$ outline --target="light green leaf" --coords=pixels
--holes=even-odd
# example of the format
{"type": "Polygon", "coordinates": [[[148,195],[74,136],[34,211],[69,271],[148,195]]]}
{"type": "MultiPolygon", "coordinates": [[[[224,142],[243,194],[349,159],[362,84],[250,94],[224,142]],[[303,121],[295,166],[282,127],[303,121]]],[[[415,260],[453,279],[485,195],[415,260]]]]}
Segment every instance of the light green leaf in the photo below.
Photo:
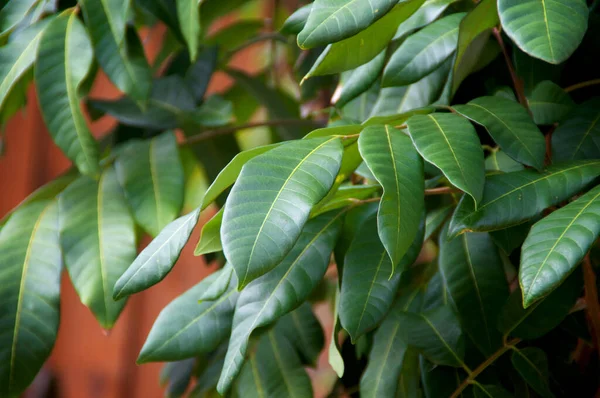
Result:
{"type": "Polygon", "coordinates": [[[378,185],[350,185],[348,186],[342,186],[332,194],[329,200],[323,199],[328,201],[321,206],[323,207],[318,207],[313,208],[313,216],[344,207],[354,205],[361,200],[367,199],[382,188],[378,185]]]}
{"type": "Polygon", "coordinates": [[[336,287],[336,290],[334,304],[334,324],[332,330],[331,338],[328,349],[328,362],[339,378],[343,377],[345,370],[344,360],[341,354],[341,348],[339,340],[339,333],[341,330],[341,325],[339,319],[339,298],[340,296],[339,287],[336,287]]]}
{"type": "Polygon", "coordinates": [[[493,354],[502,344],[502,338],[496,327],[496,321],[497,315],[508,297],[509,291],[500,254],[487,233],[467,233],[448,241],[446,230],[442,230],[440,237],[439,267],[456,308],[464,330],[483,354],[487,356],[493,354]]]}
{"type": "Polygon", "coordinates": [[[284,315],[300,305],[309,295],[321,280],[328,266],[330,255],[341,228],[343,211],[339,211],[323,214],[307,223],[294,247],[278,266],[269,272],[249,283],[242,291],[236,307],[233,323],[233,328],[225,361],[225,365],[219,381],[218,390],[222,393],[228,390],[242,367],[252,332],[260,327],[268,326],[284,315]]]}
{"type": "Polygon", "coordinates": [[[529,107],[533,116],[533,119],[536,124],[548,125],[563,121],[565,117],[575,106],[575,104],[569,95],[561,87],[550,81],[543,81],[536,86],[531,95],[527,98],[529,107]]]}
{"type": "Polygon", "coordinates": [[[199,303],[198,299],[219,276],[218,272],[211,275],[175,299],[162,310],[151,329],[137,360],[137,364],[159,361],[174,361],[193,357],[211,352],[225,339],[229,336],[234,307],[239,294],[235,289],[236,282],[235,277],[231,280],[227,291],[215,301],[206,301],[199,303]]]}
{"type": "Polygon", "coordinates": [[[430,115],[419,115],[411,117],[407,122],[408,130],[417,149],[424,159],[438,167],[453,185],[467,193],[477,202],[481,200],[484,184],[484,161],[483,154],[478,137],[474,128],[469,122],[457,115],[451,114],[434,114],[430,115]]]}
{"type": "Polygon", "coordinates": [[[281,261],[292,248],[309,216],[312,207],[318,203],[327,193],[333,184],[341,163],[343,150],[340,138],[316,139],[289,142],[248,161],[244,166],[228,197],[224,212],[221,233],[221,239],[225,256],[235,269],[238,276],[240,288],[272,269],[281,261]]]}
{"type": "Polygon", "coordinates": [[[0,38],[6,37],[26,18],[27,14],[36,8],[40,0],[10,0],[7,2],[3,2],[3,5],[0,11],[0,38]]]}
{"type": "Polygon", "coordinates": [[[521,253],[521,265],[519,269],[519,279],[523,293],[523,303],[525,308],[551,292],[564,281],[580,262],[600,235],[600,185],[576,200],[547,216],[533,226],[523,245],[521,253]]]}
{"type": "Polygon", "coordinates": [[[157,236],[163,228],[178,216],[183,204],[184,175],[175,137],[173,132],[168,131],[149,140],[137,141],[130,141],[119,155],[115,163],[116,171],[136,221],[152,236],[157,236]]]}
{"type": "Polygon", "coordinates": [[[17,209],[0,232],[0,319],[4,331],[0,343],[3,348],[0,352],[0,395],[8,397],[19,396],[33,380],[50,354],[55,341],[59,323],[59,314],[60,278],[62,267],[62,257],[59,242],[58,219],[58,209],[55,201],[42,200],[27,204],[17,209]]]}
{"type": "Polygon", "coordinates": [[[483,198],[477,209],[469,197],[464,196],[459,203],[450,224],[449,235],[455,236],[466,231],[492,231],[506,228],[523,223],[539,214],[545,209],[569,198],[584,188],[600,174],[600,161],[581,161],[564,164],[559,164],[548,167],[543,173],[536,172],[531,169],[515,172],[487,176],[483,198]]]}
{"type": "Polygon", "coordinates": [[[109,168],[100,175],[99,181],[83,176],[68,186],[59,196],[60,222],[60,240],[63,251],[65,264],[73,284],[83,304],[88,306],[103,328],[109,329],[113,326],[125,304],[126,300],[113,301],[112,288],[117,280],[136,257],[136,245],[135,226],[113,168],[109,168]]]}
{"type": "Polygon", "coordinates": [[[400,39],[409,33],[413,31],[429,24],[436,20],[447,8],[448,6],[457,1],[458,0],[426,0],[417,11],[399,26],[394,37],[394,40],[400,39]]]}
{"type": "Polygon", "coordinates": [[[122,91],[139,103],[145,103],[150,94],[151,86],[151,71],[136,33],[132,31],[128,32],[126,24],[130,8],[130,1],[114,0],[79,0],[94,48],[97,60],[112,82],[122,91]]]}
{"type": "Polygon", "coordinates": [[[510,157],[504,152],[498,149],[493,151],[486,157],[485,162],[486,171],[498,171],[506,173],[511,172],[524,170],[524,166],[510,157]]]}
{"type": "Polygon", "coordinates": [[[561,161],[583,159],[600,159],[600,98],[594,98],[575,107],[566,117],[564,122],[559,125],[552,135],[552,143],[553,159],[556,161],[561,161]]]}
{"type": "Polygon", "coordinates": [[[194,62],[197,58],[200,39],[200,33],[201,25],[200,27],[199,0],[179,0],[175,2],[179,24],[179,28],[186,41],[191,61],[194,62]]]}
{"type": "Polygon", "coordinates": [[[374,22],[382,17],[396,4],[398,0],[316,0],[312,5],[309,16],[304,27],[298,35],[297,42],[302,49],[306,49],[329,44],[351,37],[365,29],[374,22]]]}
{"type": "Polygon", "coordinates": [[[230,283],[234,270],[229,264],[225,264],[217,279],[205,290],[199,298],[199,302],[204,301],[212,301],[216,300],[225,293],[230,283]]]}
{"type": "Polygon", "coordinates": [[[292,34],[296,35],[301,32],[305,25],[311,12],[312,2],[299,8],[291,15],[287,18],[280,31],[283,34],[292,34]]]}
{"type": "Polygon", "coordinates": [[[116,300],[144,290],[163,280],[175,264],[178,259],[183,248],[187,242],[198,220],[199,214],[199,209],[196,210],[173,221],[164,228],[137,257],[135,260],[120,277],[114,286],[113,296],[116,300]]]}
{"type": "Polygon", "coordinates": [[[198,242],[194,251],[195,256],[222,251],[222,247],[220,233],[223,217],[223,208],[221,208],[212,218],[203,225],[198,242]]]}
{"type": "Polygon", "coordinates": [[[339,96],[336,94],[332,100],[337,107],[342,107],[355,98],[369,89],[375,82],[378,78],[380,73],[384,68],[386,51],[384,50],[370,61],[362,65],[351,71],[349,71],[342,75],[341,84],[338,88],[339,92],[339,96]]]}
{"type": "Polygon", "coordinates": [[[520,162],[540,170],[544,168],[545,146],[545,138],[531,119],[526,109],[514,101],[499,97],[480,97],[471,101],[466,105],[453,106],[455,110],[464,116],[484,126],[492,137],[509,156],[520,162]]]}
{"type": "Polygon", "coordinates": [[[424,185],[423,162],[409,138],[401,131],[390,126],[371,126],[366,128],[361,132],[358,143],[360,152],[365,162],[375,177],[382,186],[384,191],[380,202],[377,220],[379,237],[392,261],[392,271],[398,265],[417,236],[424,208],[424,185]]]}
{"type": "Polygon", "coordinates": [[[51,22],[46,28],[40,40],[40,49],[37,57],[35,71],[35,78],[41,111],[49,131],[53,139],[62,150],[76,165],[83,174],[94,176],[99,172],[97,144],[86,124],[86,120],[80,108],[80,97],[78,90],[89,70],[93,60],[93,56],[90,42],[83,25],[72,11],[66,11],[51,22]]]}
{"type": "Polygon", "coordinates": [[[548,383],[549,375],[547,359],[545,352],[539,348],[533,347],[528,347],[521,350],[514,348],[511,357],[511,361],[514,367],[528,384],[539,394],[545,398],[552,398],[554,396],[550,390],[548,383]]]}
{"type": "Polygon", "coordinates": [[[382,83],[383,87],[408,85],[416,82],[429,74],[439,67],[456,49],[460,22],[465,14],[457,12],[429,25],[406,39],[392,55],[384,70],[382,83]]]}
{"type": "Polygon", "coordinates": [[[498,0],[498,9],[502,26],[507,35],[527,54],[553,64],[558,64],[566,60],[580,44],[587,29],[588,19],[588,8],[584,0],[498,0]]]}
{"type": "Polygon", "coordinates": [[[364,127],[376,125],[386,125],[384,124],[395,125],[402,124],[414,115],[425,115],[433,112],[436,110],[433,108],[418,108],[420,109],[415,109],[401,113],[397,113],[389,115],[383,116],[371,116],[365,121],[361,124],[364,127]]]}

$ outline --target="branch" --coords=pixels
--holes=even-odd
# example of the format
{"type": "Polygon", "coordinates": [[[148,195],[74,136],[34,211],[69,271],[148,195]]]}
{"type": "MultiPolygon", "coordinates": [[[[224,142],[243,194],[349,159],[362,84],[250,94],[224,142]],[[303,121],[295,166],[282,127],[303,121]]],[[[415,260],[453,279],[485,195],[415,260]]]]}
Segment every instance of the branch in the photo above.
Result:
{"type": "Polygon", "coordinates": [[[515,71],[500,32],[499,28],[493,28],[492,32],[501,48],[503,54],[510,74],[517,97],[522,106],[523,106],[530,112],[528,104],[524,92],[524,88],[522,80],[518,77],[515,71]]]}
{"type": "Polygon", "coordinates": [[[441,195],[457,193],[461,192],[460,190],[450,187],[440,187],[438,188],[427,189],[425,190],[425,194],[426,196],[437,195],[441,195]]]}
{"type": "Polygon", "coordinates": [[[578,89],[587,87],[600,84],[600,79],[594,79],[587,81],[583,82],[572,85],[565,88],[564,91],[568,93],[574,91],[578,89]]]}
{"type": "Polygon", "coordinates": [[[583,262],[584,276],[584,282],[585,300],[587,305],[586,312],[591,324],[589,326],[591,334],[596,346],[600,353],[600,305],[598,301],[598,295],[596,281],[596,276],[592,266],[589,253],[584,258],[583,262]]]}

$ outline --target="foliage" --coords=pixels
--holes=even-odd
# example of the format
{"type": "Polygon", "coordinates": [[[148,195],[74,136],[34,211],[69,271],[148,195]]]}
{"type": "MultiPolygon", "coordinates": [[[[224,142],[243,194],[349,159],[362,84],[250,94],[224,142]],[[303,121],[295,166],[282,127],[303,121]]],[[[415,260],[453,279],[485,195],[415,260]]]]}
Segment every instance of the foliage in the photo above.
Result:
{"type": "Polygon", "coordinates": [[[600,226],[600,79],[592,57],[600,52],[600,0],[318,0],[291,10],[286,2],[254,0],[78,0],[7,0],[0,12],[0,122],[4,123],[25,104],[27,86],[35,85],[41,112],[53,141],[74,164],[64,175],[40,188],[0,222],[0,397],[17,397],[32,381],[53,348],[59,325],[60,275],[64,266],[81,300],[106,330],[116,324],[129,296],[157,284],[172,270],[200,219],[206,219],[195,252],[221,268],[164,307],[139,354],[138,362],[167,361],[160,378],[170,396],[308,397],[314,393],[306,368],[326,352],[339,380],[331,385],[331,396],[398,397],[594,396],[598,388],[600,317],[596,280],[600,226]],[[159,55],[150,61],[144,52],[142,34],[158,23],[166,26],[159,55]],[[123,95],[116,100],[96,99],[89,92],[101,71],[123,95]],[[102,140],[93,137],[87,120],[107,115],[119,122],[102,140]],[[316,302],[328,302],[333,318],[326,350],[322,323],[312,311],[316,302]],[[253,75],[232,67],[231,59],[242,53],[256,61],[260,73],[253,75]],[[231,85],[219,94],[207,89],[216,71],[229,75],[231,85]],[[141,235],[149,234],[153,241],[137,254],[141,235]],[[223,27],[221,17],[236,12],[232,24],[223,27]],[[265,7],[272,18],[264,24],[265,7]]]}

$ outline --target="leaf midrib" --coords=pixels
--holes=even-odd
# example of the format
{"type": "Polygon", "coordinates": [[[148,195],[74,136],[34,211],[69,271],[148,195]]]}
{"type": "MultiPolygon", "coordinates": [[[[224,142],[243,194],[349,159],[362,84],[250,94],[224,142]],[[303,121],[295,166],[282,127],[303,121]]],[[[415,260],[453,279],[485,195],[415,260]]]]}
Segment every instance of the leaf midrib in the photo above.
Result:
{"type": "MultiPolygon", "coordinates": [[[[343,11],[345,9],[350,7],[351,5],[360,0],[351,0],[345,4],[332,13],[321,22],[314,27],[311,33],[305,38],[300,46],[303,47],[303,46],[320,28],[332,18],[336,18],[336,14],[343,11]]],[[[369,0],[368,2],[371,8],[372,10],[372,6],[369,0]]],[[[354,16],[354,15],[351,11],[350,14],[354,16]]],[[[312,14],[313,10],[311,10],[312,14]]]]}

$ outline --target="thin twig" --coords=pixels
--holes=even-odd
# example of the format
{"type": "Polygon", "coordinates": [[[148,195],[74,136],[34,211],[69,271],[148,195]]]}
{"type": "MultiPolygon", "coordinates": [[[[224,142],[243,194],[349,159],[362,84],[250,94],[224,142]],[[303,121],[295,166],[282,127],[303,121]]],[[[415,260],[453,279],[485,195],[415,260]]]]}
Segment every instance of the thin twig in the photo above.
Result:
{"type": "Polygon", "coordinates": [[[574,91],[578,89],[600,84],[600,79],[595,79],[587,81],[586,81],[569,86],[564,89],[564,91],[568,93],[574,91]]]}
{"type": "Polygon", "coordinates": [[[426,196],[437,195],[442,195],[449,194],[458,193],[461,191],[460,190],[450,187],[441,187],[437,188],[425,189],[425,194],[426,196]]]}
{"type": "Polygon", "coordinates": [[[593,338],[596,348],[600,351],[600,305],[598,301],[598,295],[596,281],[596,276],[592,266],[589,253],[583,259],[585,299],[587,305],[586,312],[591,324],[589,325],[591,334],[593,338]]]}
{"type": "Polygon", "coordinates": [[[530,112],[526,97],[524,93],[524,86],[522,81],[517,75],[512,64],[512,62],[505,45],[500,32],[499,28],[493,28],[492,32],[501,48],[503,54],[510,74],[517,97],[520,103],[530,112]]]}

